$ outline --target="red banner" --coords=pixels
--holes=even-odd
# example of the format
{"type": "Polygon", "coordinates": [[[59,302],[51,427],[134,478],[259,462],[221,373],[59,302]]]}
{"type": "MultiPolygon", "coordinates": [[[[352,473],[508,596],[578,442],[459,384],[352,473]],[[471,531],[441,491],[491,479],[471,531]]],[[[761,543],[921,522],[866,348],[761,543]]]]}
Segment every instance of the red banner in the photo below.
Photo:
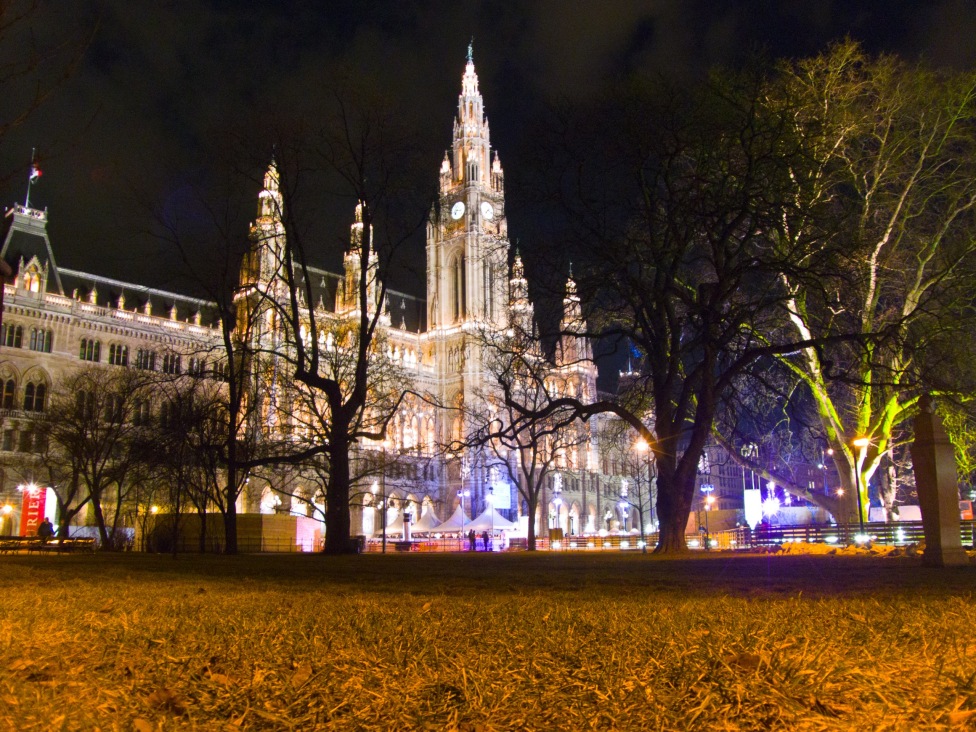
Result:
{"type": "Polygon", "coordinates": [[[24,490],[23,495],[23,502],[20,531],[20,536],[36,536],[38,528],[44,519],[46,488],[33,486],[24,490]]]}

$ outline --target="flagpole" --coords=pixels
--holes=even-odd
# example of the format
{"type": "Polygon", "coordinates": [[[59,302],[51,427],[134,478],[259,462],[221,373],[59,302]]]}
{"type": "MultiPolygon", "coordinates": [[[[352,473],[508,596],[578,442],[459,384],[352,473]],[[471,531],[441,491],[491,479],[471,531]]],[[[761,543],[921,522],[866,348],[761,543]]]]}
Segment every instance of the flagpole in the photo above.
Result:
{"type": "Polygon", "coordinates": [[[31,187],[33,181],[34,165],[36,152],[36,148],[32,148],[31,163],[29,170],[28,183],[25,201],[25,208],[31,208],[29,203],[31,187]]]}

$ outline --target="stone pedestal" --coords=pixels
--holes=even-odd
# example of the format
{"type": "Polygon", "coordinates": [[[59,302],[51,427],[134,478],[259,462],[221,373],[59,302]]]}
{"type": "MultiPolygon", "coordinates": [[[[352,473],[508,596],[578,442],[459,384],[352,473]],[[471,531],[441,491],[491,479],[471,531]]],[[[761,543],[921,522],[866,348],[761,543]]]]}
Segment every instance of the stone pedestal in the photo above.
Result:
{"type": "Polygon", "coordinates": [[[937,567],[968,565],[970,561],[961,544],[958,484],[953,449],[939,417],[935,414],[933,400],[927,396],[920,401],[921,410],[915,421],[915,437],[911,451],[925,538],[924,564],[937,567]]]}

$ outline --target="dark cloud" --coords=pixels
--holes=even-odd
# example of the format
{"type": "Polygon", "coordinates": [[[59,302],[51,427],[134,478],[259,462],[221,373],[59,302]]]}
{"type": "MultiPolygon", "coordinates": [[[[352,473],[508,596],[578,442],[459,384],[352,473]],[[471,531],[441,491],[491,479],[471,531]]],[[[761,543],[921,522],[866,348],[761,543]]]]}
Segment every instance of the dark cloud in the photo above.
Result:
{"type": "MultiPolygon", "coordinates": [[[[474,35],[475,54],[495,144],[510,171],[531,141],[522,137],[553,100],[590,95],[611,80],[630,73],[663,73],[690,79],[716,63],[737,63],[759,48],[774,56],[811,54],[847,34],[863,41],[870,51],[890,51],[964,68],[975,61],[976,7],[964,0],[901,1],[759,0],[616,0],[602,4],[583,0],[541,0],[521,4],[502,0],[373,2],[277,0],[173,0],[139,4],[128,0],[48,0],[34,22],[36,38],[60,42],[70,28],[81,43],[89,30],[97,28],[78,71],[26,125],[5,137],[0,148],[0,171],[25,170],[34,144],[45,154],[46,172],[33,200],[50,207],[52,239],[61,264],[164,285],[167,273],[145,231],[148,223],[138,201],[178,199],[178,192],[214,165],[207,152],[223,133],[269,110],[313,104],[337,73],[357,74],[409,106],[429,136],[435,158],[448,146],[467,42],[474,35]]],[[[4,194],[8,201],[23,199],[23,180],[12,180],[4,194]]],[[[6,51],[20,47],[2,37],[6,51]]]]}

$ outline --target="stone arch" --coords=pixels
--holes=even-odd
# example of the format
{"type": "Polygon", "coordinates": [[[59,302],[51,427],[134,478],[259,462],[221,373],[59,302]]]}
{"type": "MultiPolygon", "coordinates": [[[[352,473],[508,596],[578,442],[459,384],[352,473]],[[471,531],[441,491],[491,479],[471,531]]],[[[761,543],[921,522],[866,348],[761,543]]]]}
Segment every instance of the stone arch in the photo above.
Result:
{"type": "Polygon", "coordinates": [[[42,367],[38,365],[33,365],[25,371],[22,380],[24,384],[30,383],[39,384],[43,384],[47,390],[50,390],[52,380],[48,372],[42,367]]]}
{"type": "Polygon", "coordinates": [[[430,512],[434,512],[434,516],[436,517],[436,508],[433,499],[428,495],[423,497],[420,503],[420,512],[418,518],[423,516],[430,512]]]}

